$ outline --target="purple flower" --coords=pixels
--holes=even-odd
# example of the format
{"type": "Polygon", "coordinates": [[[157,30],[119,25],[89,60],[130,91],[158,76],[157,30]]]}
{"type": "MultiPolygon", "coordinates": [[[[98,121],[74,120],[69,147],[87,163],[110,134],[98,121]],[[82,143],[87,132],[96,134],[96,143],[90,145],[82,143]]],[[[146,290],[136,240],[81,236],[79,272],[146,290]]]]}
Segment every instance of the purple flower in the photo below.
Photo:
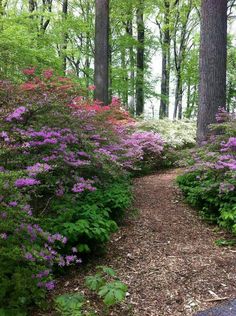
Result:
{"type": "Polygon", "coordinates": [[[37,174],[50,171],[52,168],[51,166],[46,163],[36,163],[35,165],[27,167],[27,170],[30,176],[36,176],[37,174]]]}
{"type": "Polygon", "coordinates": [[[77,179],[80,181],[74,185],[72,189],[73,192],[76,193],[81,193],[85,191],[86,190],[90,191],[94,191],[97,189],[91,185],[95,182],[92,180],[85,180],[85,179],[81,177],[81,178],[77,179]]]}
{"type": "Polygon", "coordinates": [[[78,251],[76,247],[72,247],[72,251],[73,253],[77,253],[78,251]]]}
{"type": "Polygon", "coordinates": [[[15,181],[15,186],[19,188],[30,186],[32,186],[40,184],[40,181],[32,178],[20,178],[15,181]]]}
{"type": "Polygon", "coordinates": [[[10,139],[7,133],[8,132],[3,131],[0,133],[0,137],[3,138],[5,142],[9,143],[10,141],[10,139]]]}
{"type": "Polygon", "coordinates": [[[19,204],[15,201],[11,201],[11,203],[10,201],[8,205],[11,207],[15,207],[19,204]]]}
{"type": "Polygon", "coordinates": [[[25,258],[30,261],[35,261],[35,259],[31,253],[27,252],[25,255],[25,258]]]}
{"type": "Polygon", "coordinates": [[[46,270],[39,272],[36,276],[37,278],[41,278],[46,277],[50,274],[50,270],[46,270]]]}
{"type": "Polygon", "coordinates": [[[222,193],[229,193],[227,192],[233,191],[235,190],[235,186],[233,184],[229,183],[221,183],[220,185],[219,192],[222,193]]]}
{"type": "Polygon", "coordinates": [[[6,219],[7,217],[7,213],[6,212],[2,212],[1,214],[0,212],[0,216],[2,219],[6,219]]]}
{"type": "Polygon", "coordinates": [[[14,120],[19,121],[23,119],[22,117],[24,113],[28,112],[28,110],[23,106],[21,106],[18,108],[6,117],[6,121],[9,122],[10,122],[14,120]]]}
{"type": "Polygon", "coordinates": [[[77,256],[75,255],[69,255],[65,257],[66,260],[66,264],[67,266],[74,262],[76,262],[77,258],[77,256]]]}
{"type": "Polygon", "coordinates": [[[54,281],[50,281],[45,283],[45,288],[50,291],[51,289],[52,291],[55,287],[55,285],[54,281]]]}
{"type": "Polygon", "coordinates": [[[6,240],[7,238],[7,234],[5,233],[1,233],[0,236],[1,239],[6,240]]]}

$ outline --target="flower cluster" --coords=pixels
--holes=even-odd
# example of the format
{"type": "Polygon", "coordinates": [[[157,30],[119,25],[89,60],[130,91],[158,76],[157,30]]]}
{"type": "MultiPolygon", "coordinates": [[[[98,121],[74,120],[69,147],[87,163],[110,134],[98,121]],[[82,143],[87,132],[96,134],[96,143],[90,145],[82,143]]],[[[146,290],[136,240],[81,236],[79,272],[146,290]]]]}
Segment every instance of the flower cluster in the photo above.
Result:
{"type": "Polygon", "coordinates": [[[17,188],[21,188],[25,187],[32,186],[40,184],[40,181],[33,178],[20,178],[15,181],[15,185],[17,188]]]}
{"type": "Polygon", "coordinates": [[[93,186],[94,182],[93,180],[86,180],[82,177],[77,180],[80,182],[78,182],[73,186],[72,191],[75,193],[81,193],[85,191],[86,190],[91,191],[95,191],[96,189],[97,188],[93,186]]]}
{"type": "Polygon", "coordinates": [[[23,120],[23,116],[28,110],[23,106],[21,106],[16,109],[10,114],[6,117],[6,121],[8,122],[12,122],[13,120],[17,121],[21,121],[23,120]]]}

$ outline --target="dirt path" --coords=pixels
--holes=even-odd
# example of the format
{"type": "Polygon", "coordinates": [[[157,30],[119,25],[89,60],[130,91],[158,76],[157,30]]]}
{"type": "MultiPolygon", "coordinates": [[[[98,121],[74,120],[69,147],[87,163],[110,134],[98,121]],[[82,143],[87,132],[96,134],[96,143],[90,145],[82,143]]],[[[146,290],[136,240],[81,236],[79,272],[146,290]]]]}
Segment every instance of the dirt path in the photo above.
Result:
{"type": "MultiPolygon", "coordinates": [[[[194,315],[195,312],[217,304],[217,302],[207,302],[207,300],[214,299],[216,295],[222,297],[234,298],[236,286],[236,250],[232,248],[223,248],[215,245],[215,240],[221,238],[223,233],[219,231],[200,220],[195,211],[184,204],[180,193],[174,183],[178,171],[175,170],[140,178],[135,181],[135,207],[139,209],[139,217],[129,220],[112,239],[108,246],[107,256],[98,260],[97,264],[104,264],[114,268],[123,281],[129,285],[129,294],[127,298],[128,304],[109,314],[117,316],[127,315],[142,316],[165,316],[194,315]],[[128,312],[130,303],[132,312],[128,312]]],[[[83,278],[77,275],[71,280],[67,281],[67,286],[71,289],[80,287],[83,278]]],[[[87,274],[92,274],[90,269],[87,274]]]]}

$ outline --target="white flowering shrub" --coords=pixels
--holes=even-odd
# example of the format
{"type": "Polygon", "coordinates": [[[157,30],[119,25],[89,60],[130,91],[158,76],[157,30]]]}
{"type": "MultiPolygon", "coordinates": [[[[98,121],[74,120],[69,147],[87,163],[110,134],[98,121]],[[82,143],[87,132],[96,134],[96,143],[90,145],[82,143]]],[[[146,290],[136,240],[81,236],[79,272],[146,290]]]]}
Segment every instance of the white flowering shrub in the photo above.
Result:
{"type": "Polygon", "coordinates": [[[196,141],[196,122],[191,121],[187,120],[176,121],[172,121],[168,119],[156,120],[158,119],[152,120],[143,120],[138,123],[138,129],[148,131],[156,132],[160,134],[167,145],[171,147],[176,148],[190,147],[195,145],[196,141]]]}

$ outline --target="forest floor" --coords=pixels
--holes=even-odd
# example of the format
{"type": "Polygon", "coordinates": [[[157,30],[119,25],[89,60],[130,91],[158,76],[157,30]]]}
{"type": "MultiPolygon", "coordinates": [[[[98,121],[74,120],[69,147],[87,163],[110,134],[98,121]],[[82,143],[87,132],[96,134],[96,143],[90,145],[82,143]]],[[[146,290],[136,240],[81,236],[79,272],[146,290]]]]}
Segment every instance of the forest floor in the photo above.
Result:
{"type": "MultiPolygon", "coordinates": [[[[84,286],[84,278],[94,273],[96,265],[104,265],[114,268],[121,280],[125,282],[129,288],[126,303],[112,310],[109,315],[118,316],[175,316],[184,315],[189,316],[194,315],[196,311],[203,310],[220,303],[227,299],[235,298],[236,282],[236,247],[218,247],[214,241],[227,237],[227,234],[201,220],[195,211],[184,203],[183,198],[175,183],[175,179],[180,170],[171,170],[136,179],[134,184],[135,206],[139,211],[138,216],[128,218],[118,232],[114,235],[109,243],[106,255],[87,265],[79,271],[73,271],[70,275],[60,279],[56,294],[80,291],[88,293],[84,286]]],[[[99,302],[93,295],[89,294],[88,299],[97,311],[98,316],[103,316],[99,302]]],[[[43,312],[36,315],[55,315],[51,312],[47,314],[43,312]]]]}

